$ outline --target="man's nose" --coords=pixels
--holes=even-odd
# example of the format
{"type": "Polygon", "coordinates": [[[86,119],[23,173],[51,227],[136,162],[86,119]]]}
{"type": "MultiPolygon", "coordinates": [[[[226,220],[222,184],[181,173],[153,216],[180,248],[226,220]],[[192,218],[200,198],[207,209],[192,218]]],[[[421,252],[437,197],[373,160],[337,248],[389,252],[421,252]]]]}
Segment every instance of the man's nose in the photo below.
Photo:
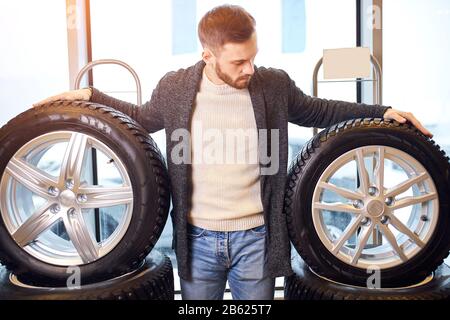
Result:
{"type": "Polygon", "coordinates": [[[251,62],[247,62],[244,67],[243,72],[246,75],[252,76],[254,73],[254,64],[251,62]]]}

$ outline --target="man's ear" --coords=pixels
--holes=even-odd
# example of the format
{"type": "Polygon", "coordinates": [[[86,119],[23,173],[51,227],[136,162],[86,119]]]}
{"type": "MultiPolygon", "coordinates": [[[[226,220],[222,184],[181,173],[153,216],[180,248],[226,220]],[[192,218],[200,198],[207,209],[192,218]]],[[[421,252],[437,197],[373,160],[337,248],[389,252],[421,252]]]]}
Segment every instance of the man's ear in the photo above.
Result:
{"type": "Polygon", "coordinates": [[[207,64],[211,64],[212,63],[214,58],[214,54],[212,52],[209,48],[205,47],[202,53],[202,57],[203,61],[207,64]]]}

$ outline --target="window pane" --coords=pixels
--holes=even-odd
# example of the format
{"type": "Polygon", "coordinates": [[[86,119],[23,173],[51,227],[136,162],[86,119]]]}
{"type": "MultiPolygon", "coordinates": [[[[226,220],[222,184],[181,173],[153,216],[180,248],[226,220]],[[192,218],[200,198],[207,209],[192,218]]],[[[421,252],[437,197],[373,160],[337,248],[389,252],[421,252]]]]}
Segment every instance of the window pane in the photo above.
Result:
{"type": "Polygon", "coordinates": [[[450,121],[449,113],[450,107],[450,93],[448,89],[448,76],[450,72],[450,62],[448,58],[450,51],[450,44],[448,40],[450,27],[450,3],[446,0],[432,0],[424,2],[418,1],[397,0],[383,2],[383,53],[384,75],[384,103],[399,109],[413,112],[419,120],[429,128],[435,135],[434,139],[450,154],[450,133],[449,129],[450,121]]]}
{"type": "Polygon", "coordinates": [[[0,100],[1,104],[0,125],[4,124],[19,113],[31,107],[32,103],[39,101],[47,97],[69,89],[69,79],[67,41],[66,6],[65,1],[44,0],[38,1],[18,0],[14,1],[0,1],[0,71],[0,100]]]}

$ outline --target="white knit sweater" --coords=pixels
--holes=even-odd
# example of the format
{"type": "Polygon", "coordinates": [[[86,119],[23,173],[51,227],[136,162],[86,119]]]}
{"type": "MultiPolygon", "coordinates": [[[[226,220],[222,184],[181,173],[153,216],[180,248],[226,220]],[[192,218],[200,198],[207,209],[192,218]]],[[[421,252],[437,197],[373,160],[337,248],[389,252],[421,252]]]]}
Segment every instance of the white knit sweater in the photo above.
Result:
{"type": "Polygon", "coordinates": [[[258,157],[257,128],[252,105],[248,89],[236,89],[226,84],[216,85],[209,80],[204,72],[200,88],[197,94],[191,123],[192,143],[192,179],[193,185],[192,206],[188,216],[189,223],[205,229],[219,231],[233,231],[250,229],[264,224],[263,209],[261,198],[259,161],[258,157]]]}

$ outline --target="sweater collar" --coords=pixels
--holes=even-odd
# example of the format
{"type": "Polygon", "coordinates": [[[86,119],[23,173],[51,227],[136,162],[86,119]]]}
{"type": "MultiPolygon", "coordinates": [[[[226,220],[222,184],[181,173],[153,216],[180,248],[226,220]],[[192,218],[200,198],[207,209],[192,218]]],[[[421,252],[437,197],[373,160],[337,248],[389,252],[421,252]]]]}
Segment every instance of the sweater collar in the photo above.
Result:
{"type": "MultiPolygon", "coordinates": [[[[266,107],[265,103],[264,90],[262,80],[257,66],[255,64],[255,72],[250,81],[248,89],[251,99],[255,117],[256,123],[258,129],[267,129],[266,116],[266,107]]],[[[189,83],[189,87],[186,91],[187,97],[190,104],[190,111],[192,115],[193,106],[194,106],[196,95],[200,88],[201,83],[203,74],[203,70],[206,64],[202,59],[193,66],[192,73],[188,75],[191,80],[189,83]]]]}

